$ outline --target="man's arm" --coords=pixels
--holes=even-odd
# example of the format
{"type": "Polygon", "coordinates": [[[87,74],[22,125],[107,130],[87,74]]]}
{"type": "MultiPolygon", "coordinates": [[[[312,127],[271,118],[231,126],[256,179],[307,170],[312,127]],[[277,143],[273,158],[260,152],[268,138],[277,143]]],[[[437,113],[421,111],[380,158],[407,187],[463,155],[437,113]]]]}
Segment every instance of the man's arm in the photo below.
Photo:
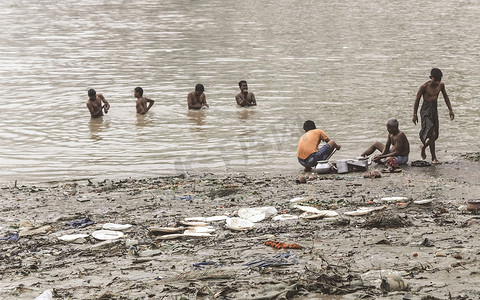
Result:
{"type": "Polygon", "coordinates": [[[417,113],[419,105],[420,99],[424,93],[426,88],[426,84],[423,84],[419,89],[416,96],[414,104],[414,111],[413,115],[412,120],[415,125],[418,123],[418,118],[417,113]]]}
{"type": "Polygon", "coordinates": [[[454,120],[454,114],[452,109],[450,100],[448,96],[445,88],[445,84],[443,83],[442,82],[441,90],[443,97],[448,109],[449,109],[449,113],[451,121],[452,120],[454,120]]]}
{"type": "Polygon", "coordinates": [[[202,105],[201,107],[205,106],[208,107],[209,107],[209,106],[206,101],[206,96],[203,92],[200,97],[200,101],[202,105]]]}
{"type": "Polygon", "coordinates": [[[144,99],[147,101],[148,105],[148,107],[147,107],[145,112],[148,112],[151,107],[152,107],[155,102],[154,100],[147,98],[144,99]]]}
{"type": "Polygon", "coordinates": [[[105,113],[108,113],[108,111],[110,107],[109,103],[108,102],[104,97],[103,94],[98,94],[98,96],[104,104],[103,108],[105,113]]]}
{"type": "Polygon", "coordinates": [[[243,106],[247,106],[249,104],[247,100],[242,97],[241,93],[239,94],[235,97],[237,104],[243,107],[243,106]]]}
{"type": "Polygon", "coordinates": [[[252,99],[252,100],[249,105],[251,106],[255,106],[257,105],[256,100],[256,99],[253,93],[251,93],[252,99]]]}

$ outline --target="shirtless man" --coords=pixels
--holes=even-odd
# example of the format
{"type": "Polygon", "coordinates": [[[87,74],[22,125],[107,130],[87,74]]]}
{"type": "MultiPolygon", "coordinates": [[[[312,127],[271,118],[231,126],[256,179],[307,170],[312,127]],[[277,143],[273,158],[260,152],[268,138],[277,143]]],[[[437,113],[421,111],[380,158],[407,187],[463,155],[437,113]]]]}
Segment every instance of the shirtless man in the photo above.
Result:
{"type": "Polygon", "coordinates": [[[195,91],[189,93],[187,96],[188,109],[195,109],[208,108],[209,106],[206,101],[206,96],[204,93],[204,86],[201,84],[197,84],[195,87],[195,91]]]}
{"type": "Polygon", "coordinates": [[[238,84],[241,91],[239,94],[237,94],[235,98],[238,105],[243,107],[248,106],[253,106],[257,105],[255,97],[253,93],[249,92],[248,91],[248,86],[246,81],[245,80],[241,80],[238,84]]]}
{"type": "Polygon", "coordinates": [[[427,147],[430,147],[430,151],[433,164],[440,164],[435,153],[435,142],[439,135],[439,126],[437,104],[438,96],[441,91],[445,102],[449,111],[450,120],[454,120],[454,115],[449,98],[445,89],[445,85],[441,80],[443,75],[440,69],[434,67],[431,71],[430,80],[421,85],[417,93],[414,104],[414,111],[412,119],[413,123],[416,125],[418,121],[417,113],[419,105],[420,98],[423,97],[423,103],[420,111],[421,119],[421,129],[419,134],[422,143],[421,147],[421,156],[423,160],[427,158],[425,151],[427,147]]]}
{"type": "Polygon", "coordinates": [[[153,105],[155,101],[151,99],[144,97],[143,96],[143,89],[140,87],[136,87],[134,90],[134,97],[137,98],[136,105],[136,110],[137,114],[139,114],[143,115],[149,111],[149,110],[153,105]],[[148,107],[147,105],[148,102],[148,107]]]}
{"type": "Polygon", "coordinates": [[[88,92],[89,100],[88,99],[86,105],[90,112],[92,118],[97,118],[103,116],[103,111],[107,114],[110,107],[109,103],[108,102],[104,97],[102,94],[97,94],[95,90],[91,88],[88,92]],[[102,107],[102,103],[103,101],[104,105],[102,107]]]}
{"type": "Polygon", "coordinates": [[[394,159],[396,160],[396,164],[406,164],[408,161],[408,157],[410,150],[409,142],[405,134],[398,128],[399,124],[396,119],[391,119],[387,121],[386,127],[389,134],[387,140],[386,145],[384,145],[378,141],[373,144],[365,151],[360,156],[368,156],[372,154],[377,150],[381,151],[382,153],[374,157],[374,161],[378,163],[383,159],[385,159],[385,163],[388,163],[394,159]]]}

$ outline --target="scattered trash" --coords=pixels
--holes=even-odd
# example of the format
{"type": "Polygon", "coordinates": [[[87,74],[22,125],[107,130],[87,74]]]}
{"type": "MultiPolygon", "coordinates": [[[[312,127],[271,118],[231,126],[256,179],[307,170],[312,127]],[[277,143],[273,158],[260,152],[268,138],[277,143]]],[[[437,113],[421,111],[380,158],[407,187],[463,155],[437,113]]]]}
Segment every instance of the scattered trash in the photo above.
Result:
{"type": "Polygon", "coordinates": [[[120,231],[128,229],[132,227],[132,225],[130,224],[121,224],[109,223],[105,223],[102,228],[107,230],[111,230],[120,231]]]}
{"type": "Polygon", "coordinates": [[[73,221],[66,222],[66,225],[70,227],[68,228],[81,228],[89,226],[95,224],[94,222],[87,217],[85,218],[73,221]]]}
{"type": "Polygon", "coordinates": [[[195,234],[193,233],[211,233],[215,232],[215,229],[211,226],[194,226],[196,227],[191,227],[186,230],[185,230],[184,234],[187,235],[187,233],[193,235],[195,234]]]}
{"type": "Polygon", "coordinates": [[[185,228],[186,227],[153,227],[149,229],[150,233],[155,234],[176,233],[177,232],[183,231],[185,228]]]}
{"type": "Polygon", "coordinates": [[[277,210],[273,207],[258,207],[254,208],[240,208],[237,213],[239,217],[243,219],[248,220],[254,223],[259,222],[273,215],[277,214],[277,210]]]}
{"type": "Polygon", "coordinates": [[[425,238],[420,245],[422,246],[429,247],[433,247],[435,246],[433,242],[427,238],[425,238]]]}
{"type": "Polygon", "coordinates": [[[165,240],[176,239],[182,237],[184,237],[184,234],[169,234],[165,235],[162,235],[157,237],[156,239],[161,240],[165,240]]]}
{"type": "Polygon", "coordinates": [[[37,296],[34,300],[51,300],[53,299],[53,295],[51,290],[45,290],[41,295],[37,296]]]}
{"type": "Polygon", "coordinates": [[[305,202],[309,201],[313,199],[312,197],[296,197],[289,200],[290,203],[296,203],[305,202]]]}
{"type": "Polygon", "coordinates": [[[381,203],[387,203],[400,202],[407,201],[408,199],[407,197],[397,196],[393,197],[384,197],[379,200],[374,200],[374,202],[381,203]]]}
{"type": "Polygon", "coordinates": [[[307,178],[303,175],[300,175],[296,181],[297,184],[303,184],[307,182],[307,178]]]}
{"type": "Polygon", "coordinates": [[[473,200],[469,200],[467,203],[467,210],[471,211],[475,211],[480,210],[480,199],[477,199],[473,200]]]}
{"type": "Polygon", "coordinates": [[[19,234],[17,233],[10,233],[6,236],[4,236],[0,237],[0,240],[13,241],[17,241],[19,238],[19,234]]]}
{"type": "Polygon", "coordinates": [[[193,217],[185,218],[184,220],[187,222],[193,221],[204,222],[210,223],[211,222],[222,221],[228,219],[228,216],[214,216],[210,217],[193,217]]]}
{"type": "Polygon", "coordinates": [[[253,228],[254,228],[254,223],[248,220],[242,219],[243,218],[233,217],[235,218],[230,218],[226,220],[226,224],[228,228],[238,231],[249,230],[253,228]]]}
{"type": "Polygon", "coordinates": [[[180,222],[182,225],[189,226],[206,226],[209,224],[205,222],[200,222],[186,221],[182,221],[180,222]]]}
{"type": "Polygon", "coordinates": [[[287,244],[283,242],[275,241],[267,241],[264,243],[267,247],[268,246],[278,249],[284,248],[293,249],[299,249],[303,248],[303,247],[297,244],[291,243],[293,244],[287,244]]]}
{"type": "Polygon", "coordinates": [[[215,262],[211,262],[203,261],[204,262],[196,263],[192,264],[192,268],[196,270],[200,270],[204,269],[204,266],[209,266],[216,265],[216,263],[215,262]]]}
{"type": "Polygon", "coordinates": [[[334,211],[324,210],[319,210],[319,212],[318,213],[314,213],[306,212],[302,213],[299,217],[303,219],[309,219],[328,218],[332,218],[338,216],[338,213],[334,211]]]}
{"type": "Polygon", "coordinates": [[[186,230],[184,233],[184,236],[188,236],[201,237],[208,237],[213,236],[210,233],[206,232],[198,232],[186,230]]]}
{"type": "Polygon", "coordinates": [[[252,261],[245,264],[244,265],[244,266],[251,267],[256,267],[260,268],[269,267],[277,267],[281,266],[297,264],[298,263],[298,259],[293,250],[289,250],[288,252],[284,252],[277,254],[272,257],[265,257],[261,259],[252,261]]]}
{"type": "Polygon", "coordinates": [[[380,286],[380,288],[384,291],[388,292],[397,291],[404,291],[408,290],[408,287],[403,280],[401,276],[395,275],[393,275],[386,278],[382,278],[382,282],[380,286]]]}
{"type": "Polygon", "coordinates": [[[412,223],[406,219],[403,218],[398,215],[391,212],[382,211],[371,217],[364,223],[364,227],[369,228],[392,228],[407,227],[412,225],[412,223]]]}
{"type": "Polygon", "coordinates": [[[338,213],[334,211],[326,210],[320,210],[314,207],[308,206],[307,206],[296,205],[292,207],[303,211],[305,212],[300,216],[300,218],[309,219],[314,219],[326,217],[333,217],[338,216],[338,213]]]}
{"type": "Polygon", "coordinates": [[[186,196],[175,196],[174,195],[173,200],[193,200],[193,196],[192,195],[188,195],[186,196]]]}
{"type": "Polygon", "coordinates": [[[278,215],[272,218],[273,221],[278,221],[289,220],[298,219],[299,217],[294,215],[288,214],[281,214],[283,215],[278,215]]]}
{"type": "Polygon", "coordinates": [[[123,233],[119,231],[103,230],[96,230],[98,231],[94,231],[91,235],[96,239],[101,240],[114,240],[120,238],[124,235],[123,233]]]}
{"type": "Polygon", "coordinates": [[[72,234],[70,235],[65,235],[58,237],[58,239],[64,241],[69,242],[73,242],[73,241],[87,237],[88,237],[88,234],[72,234]]]}
{"type": "Polygon", "coordinates": [[[374,211],[376,211],[381,210],[385,208],[385,206],[380,206],[382,207],[360,207],[358,210],[354,211],[345,212],[343,213],[344,215],[353,216],[360,216],[368,214],[374,211]]]}
{"type": "Polygon", "coordinates": [[[430,199],[417,200],[413,201],[414,204],[418,204],[420,205],[432,203],[435,199],[434,198],[430,198],[430,199]]]}

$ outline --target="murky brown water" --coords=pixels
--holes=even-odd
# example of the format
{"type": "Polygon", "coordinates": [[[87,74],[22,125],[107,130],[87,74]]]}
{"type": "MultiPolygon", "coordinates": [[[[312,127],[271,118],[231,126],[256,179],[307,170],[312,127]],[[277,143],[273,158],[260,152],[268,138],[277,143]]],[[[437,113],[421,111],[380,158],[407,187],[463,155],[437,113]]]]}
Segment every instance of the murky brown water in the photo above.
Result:
{"type": "Polygon", "coordinates": [[[479,150],[480,45],[477,40],[480,35],[480,4],[476,1],[425,1],[420,5],[415,1],[333,1],[131,1],[125,0],[95,1],[8,0],[0,2],[0,79],[3,89],[0,126],[0,182],[34,182],[88,177],[149,176],[187,171],[214,171],[287,169],[300,168],[295,158],[296,146],[304,119],[312,119],[332,138],[344,146],[335,158],[347,158],[357,155],[375,139],[386,140],[385,120],[395,116],[413,144],[411,160],[418,159],[418,127],[411,123],[412,106],[417,89],[427,78],[432,67],[441,67],[456,117],[451,123],[444,102],[440,102],[440,138],[437,144],[439,159],[444,160],[454,159],[458,153],[479,150]],[[85,105],[88,88],[94,88],[109,100],[112,109],[103,119],[91,120],[85,105]],[[203,111],[187,111],[186,95],[199,81],[205,85],[210,109],[203,111]],[[240,79],[246,79],[257,98],[258,108],[236,108],[234,98],[240,79]],[[132,89],[142,85],[146,96],[157,100],[151,112],[144,116],[136,116],[132,89]]]}

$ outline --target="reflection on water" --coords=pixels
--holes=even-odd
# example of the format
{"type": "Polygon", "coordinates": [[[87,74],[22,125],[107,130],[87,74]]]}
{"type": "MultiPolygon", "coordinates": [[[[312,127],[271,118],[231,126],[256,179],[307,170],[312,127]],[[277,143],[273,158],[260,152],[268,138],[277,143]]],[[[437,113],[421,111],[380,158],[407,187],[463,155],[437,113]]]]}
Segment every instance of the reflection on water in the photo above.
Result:
{"type": "MultiPolygon", "coordinates": [[[[200,126],[205,125],[206,111],[206,109],[201,109],[197,110],[188,110],[187,115],[189,119],[190,122],[197,126],[200,126]]],[[[202,128],[196,127],[195,126],[194,130],[202,130],[202,128]]]]}
{"type": "Polygon", "coordinates": [[[139,176],[177,173],[185,170],[198,171],[301,169],[295,157],[298,138],[303,134],[302,122],[310,118],[343,148],[335,154],[335,159],[351,158],[358,155],[375,140],[385,141],[385,120],[396,117],[409,139],[412,149],[411,161],[420,158],[418,128],[411,123],[414,98],[419,86],[427,80],[431,67],[441,68],[456,118],[450,122],[443,99],[439,99],[440,137],[436,145],[440,161],[453,160],[458,153],[479,151],[480,134],[478,129],[480,74],[472,71],[480,68],[480,24],[477,20],[480,10],[479,1],[426,0],[420,7],[416,1],[360,0],[332,1],[296,0],[262,1],[246,0],[238,10],[238,2],[230,0],[178,1],[131,0],[85,1],[0,1],[0,81],[10,92],[3,95],[1,106],[4,117],[0,119],[0,182],[16,180],[40,181],[97,176],[139,176]],[[107,116],[91,120],[85,107],[86,91],[91,87],[102,93],[112,106],[107,116]],[[205,111],[186,111],[186,96],[199,81],[205,85],[210,108],[205,111]],[[238,108],[234,100],[240,79],[248,80],[251,90],[262,99],[256,108],[238,108]],[[156,102],[146,116],[136,116],[132,90],[136,86],[142,86],[156,102]]]}
{"type": "Polygon", "coordinates": [[[100,118],[91,118],[89,122],[90,135],[90,139],[97,141],[103,140],[102,139],[101,132],[104,131],[109,128],[110,124],[110,121],[106,120],[105,121],[103,117],[98,117],[100,118]]]}
{"type": "Polygon", "coordinates": [[[255,112],[255,108],[239,108],[237,112],[237,118],[242,121],[246,121],[255,116],[256,110],[255,112]]]}
{"type": "Polygon", "coordinates": [[[136,126],[139,127],[146,127],[154,125],[155,114],[153,110],[152,110],[143,115],[139,114],[136,114],[136,126]]]}

